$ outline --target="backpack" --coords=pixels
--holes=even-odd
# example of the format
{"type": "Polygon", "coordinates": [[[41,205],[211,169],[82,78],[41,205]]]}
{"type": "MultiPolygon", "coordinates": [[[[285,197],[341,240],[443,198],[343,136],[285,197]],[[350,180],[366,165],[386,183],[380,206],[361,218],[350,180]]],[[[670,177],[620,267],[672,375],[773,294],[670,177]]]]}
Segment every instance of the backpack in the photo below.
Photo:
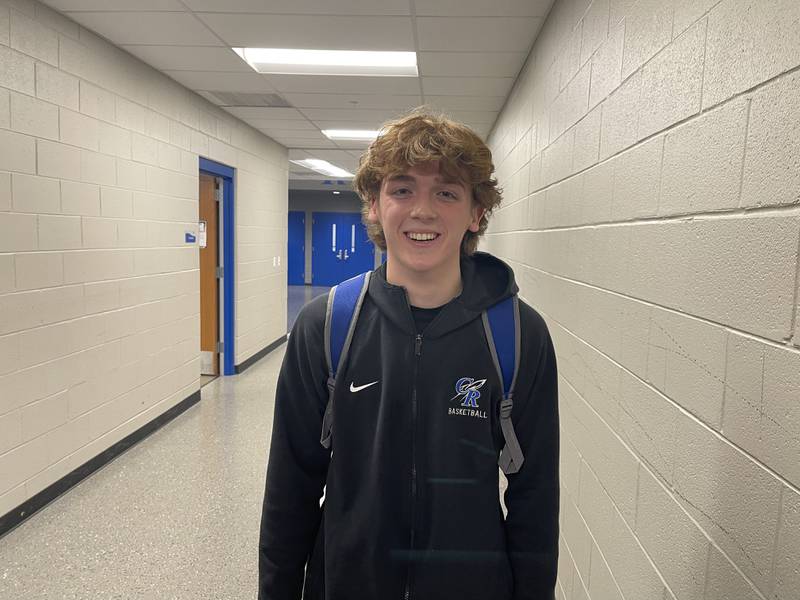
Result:
{"type": "MultiPolygon", "coordinates": [[[[503,385],[503,399],[500,404],[500,424],[505,443],[498,462],[499,466],[506,475],[517,473],[525,460],[512,424],[513,393],[519,366],[520,346],[520,323],[518,297],[514,295],[493,305],[482,313],[482,322],[493,361],[503,385]]],[[[329,370],[327,382],[329,396],[324,415],[320,442],[326,449],[331,447],[331,434],[333,395],[338,367],[346,361],[359,313],[368,288],[371,272],[366,272],[340,283],[329,291],[324,332],[324,341],[326,360],[329,370]]]]}

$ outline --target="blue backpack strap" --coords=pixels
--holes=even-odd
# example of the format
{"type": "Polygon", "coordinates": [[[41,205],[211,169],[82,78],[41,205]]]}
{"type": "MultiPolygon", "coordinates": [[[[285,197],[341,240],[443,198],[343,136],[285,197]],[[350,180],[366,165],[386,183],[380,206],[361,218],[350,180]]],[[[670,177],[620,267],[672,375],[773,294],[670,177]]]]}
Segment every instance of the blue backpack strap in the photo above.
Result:
{"type": "Polygon", "coordinates": [[[500,467],[506,475],[518,472],[522,465],[524,457],[511,421],[511,415],[513,407],[513,393],[519,367],[520,355],[520,319],[518,297],[514,295],[494,305],[482,313],[482,318],[487,339],[494,363],[503,386],[503,399],[500,405],[500,424],[505,443],[498,462],[500,467]]]}
{"type": "Polygon", "coordinates": [[[346,360],[358,317],[368,286],[371,273],[367,272],[356,276],[341,283],[331,289],[328,296],[324,334],[325,355],[329,373],[327,383],[329,397],[324,414],[320,442],[325,448],[330,448],[331,442],[332,416],[333,397],[338,369],[346,360]]]}

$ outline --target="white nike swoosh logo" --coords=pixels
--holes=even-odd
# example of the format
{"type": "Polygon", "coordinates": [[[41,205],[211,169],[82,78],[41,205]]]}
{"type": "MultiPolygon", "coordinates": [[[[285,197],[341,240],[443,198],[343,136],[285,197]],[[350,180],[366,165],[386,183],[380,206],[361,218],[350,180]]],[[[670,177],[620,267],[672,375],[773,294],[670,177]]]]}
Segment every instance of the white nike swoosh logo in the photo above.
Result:
{"type": "Polygon", "coordinates": [[[375,381],[361,386],[356,387],[353,382],[351,382],[350,387],[350,391],[353,392],[357,392],[367,388],[378,383],[380,381],[378,380],[375,381]]]}

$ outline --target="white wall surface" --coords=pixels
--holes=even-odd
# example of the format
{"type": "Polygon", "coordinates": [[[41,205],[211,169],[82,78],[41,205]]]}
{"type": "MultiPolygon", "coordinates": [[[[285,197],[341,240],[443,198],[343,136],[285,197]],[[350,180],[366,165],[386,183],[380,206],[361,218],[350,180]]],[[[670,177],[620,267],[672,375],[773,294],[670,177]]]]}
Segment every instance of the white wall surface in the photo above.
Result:
{"type": "Polygon", "coordinates": [[[504,208],[496,213],[485,247],[512,262],[524,297],[545,316],[557,347],[562,431],[562,537],[558,597],[564,600],[796,600],[800,595],[800,325],[798,318],[798,240],[800,229],[800,3],[795,0],[558,0],[489,139],[505,194],[504,208]]]}
{"type": "Polygon", "coordinates": [[[286,332],[286,218],[288,174],[287,150],[141,62],[39,3],[24,0],[0,1],[0,514],[6,513],[199,389],[199,263],[197,246],[184,243],[184,232],[198,233],[198,155],[236,167],[236,364],[241,363],[286,332]]]}

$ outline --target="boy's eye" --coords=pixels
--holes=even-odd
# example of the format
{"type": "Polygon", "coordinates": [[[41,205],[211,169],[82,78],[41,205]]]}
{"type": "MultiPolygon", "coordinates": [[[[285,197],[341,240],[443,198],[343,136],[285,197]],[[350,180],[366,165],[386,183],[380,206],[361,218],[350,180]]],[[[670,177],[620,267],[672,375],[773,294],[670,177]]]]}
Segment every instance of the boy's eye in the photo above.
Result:
{"type": "Polygon", "coordinates": [[[444,190],[440,192],[441,195],[448,199],[457,199],[457,195],[453,192],[448,190],[444,190]]]}
{"type": "Polygon", "coordinates": [[[411,193],[410,189],[405,187],[400,187],[402,188],[397,188],[391,192],[393,196],[394,195],[407,195],[411,193]]]}

